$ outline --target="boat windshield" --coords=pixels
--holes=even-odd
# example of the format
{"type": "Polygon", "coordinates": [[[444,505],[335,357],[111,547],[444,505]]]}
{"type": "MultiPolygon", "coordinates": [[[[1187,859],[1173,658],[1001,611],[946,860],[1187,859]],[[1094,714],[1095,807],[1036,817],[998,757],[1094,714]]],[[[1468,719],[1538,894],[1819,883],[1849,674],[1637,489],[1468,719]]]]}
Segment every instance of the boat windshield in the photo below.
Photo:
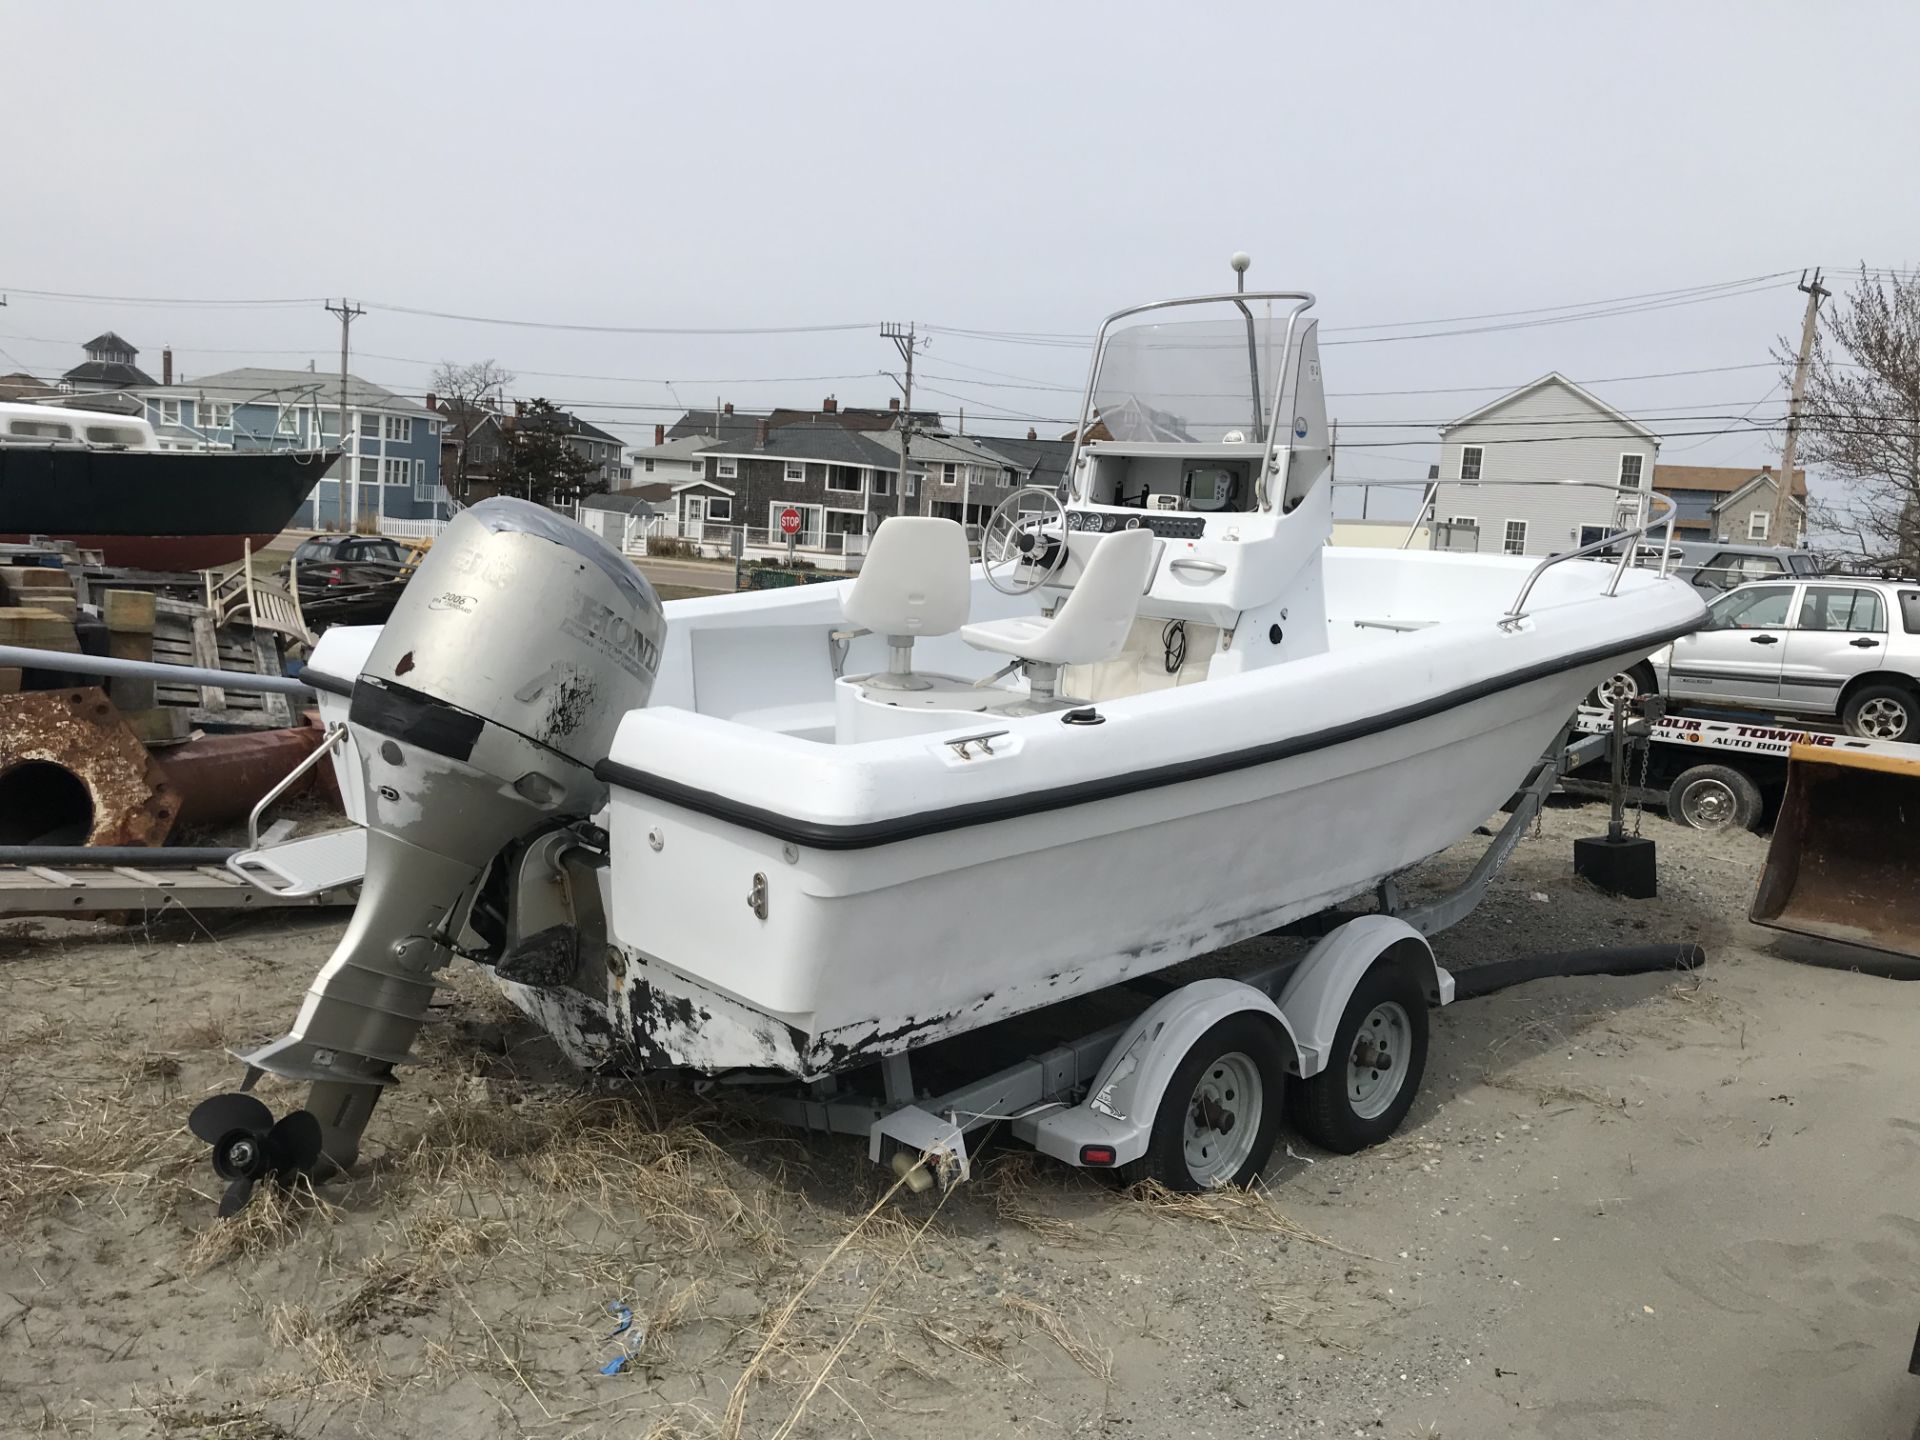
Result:
{"type": "Polygon", "coordinates": [[[1231,302],[1194,308],[1203,317],[1134,324],[1112,331],[1105,340],[1094,393],[1094,414],[1115,441],[1210,444],[1266,441],[1266,413],[1285,353],[1288,313],[1275,314],[1270,301],[1249,300],[1245,315],[1231,302]]]}

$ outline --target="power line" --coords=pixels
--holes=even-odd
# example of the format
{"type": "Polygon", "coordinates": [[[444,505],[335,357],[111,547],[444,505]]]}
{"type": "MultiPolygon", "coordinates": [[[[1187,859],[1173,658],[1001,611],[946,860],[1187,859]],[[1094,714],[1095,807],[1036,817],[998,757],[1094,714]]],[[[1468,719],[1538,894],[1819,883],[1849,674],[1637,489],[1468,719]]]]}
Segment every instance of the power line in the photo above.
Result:
{"type": "Polygon", "coordinates": [[[1450,324],[1538,315],[1559,311],[1592,309],[1642,301],[1699,295],[1753,285],[1791,275],[1793,271],[1781,271],[1734,280],[1593,301],[1543,306],[1509,311],[1432,318],[1424,320],[1351,325],[1336,328],[1332,333],[1389,328],[1407,328],[1425,325],[1450,324]]]}
{"type": "MultiPolygon", "coordinates": [[[[1519,328],[1656,309],[1754,293],[1752,288],[1788,271],[1705,285],[1514,311],[1328,328],[1327,334],[1387,328],[1407,328],[1469,320],[1537,315],[1549,318],[1484,329],[1519,328]]],[[[746,336],[843,332],[872,328],[872,322],[840,322],[812,325],[744,327],[679,327],[607,325],[480,315],[366,300],[367,309],[465,323],[586,333],[710,336],[746,336]]],[[[8,287],[13,294],[61,302],[202,308],[281,308],[325,303],[328,297],[284,297],[248,299],[130,296],[8,287]]],[[[997,331],[964,327],[930,326],[928,330],[960,337],[1089,349],[1086,337],[1054,332],[997,331]]],[[[1383,336],[1332,343],[1376,343],[1396,339],[1432,338],[1438,334],[1483,332],[1459,331],[1407,336],[1383,336]]]]}
{"type": "Polygon", "coordinates": [[[753,336],[841,332],[873,329],[876,322],[855,322],[773,327],[663,327],[590,324],[483,316],[368,301],[366,306],[371,310],[467,323],[496,325],[506,327],[587,333],[698,336],[753,336]]]}
{"type": "MultiPolygon", "coordinates": [[[[1503,323],[1463,328],[1421,331],[1413,334],[1362,336],[1323,340],[1324,346],[1386,343],[1538,328],[1587,320],[1639,314],[1759,294],[1783,287],[1784,283],[1771,275],[1727,282],[1715,287],[1694,287],[1681,291],[1649,292],[1649,297],[1622,297],[1620,301],[1584,302],[1578,305],[1543,307],[1537,311],[1492,312],[1509,315],[1535,315],[1539,318],[1511,320],[1503,323]]],[[[1093,342],[1047,332],[1008,332],[945,326],[928,326],[932,332],[959,338],[1050,348],[1089,350],[1093,342]]],[[[1322,328],[1322,335],[1344,335],[1353,331],[1452,323],[1437,319],[1322,328]]]]}
{"type": "Polygon", "coordinates": [[[329,297],[308,297],[257,299],[178,298],[107,295],[28,289],[10,285],[9,294],[65,303],[106,303],[156,307],[217,308],[280,308],[324,304],[329,297]]]}

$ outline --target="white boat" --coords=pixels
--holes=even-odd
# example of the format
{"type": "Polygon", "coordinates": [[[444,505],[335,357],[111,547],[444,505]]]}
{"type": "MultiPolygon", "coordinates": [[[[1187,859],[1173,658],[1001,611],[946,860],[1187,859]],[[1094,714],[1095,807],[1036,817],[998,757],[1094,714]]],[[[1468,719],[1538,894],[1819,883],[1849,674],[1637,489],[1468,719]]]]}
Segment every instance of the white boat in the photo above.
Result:
{"type": "MultiPolygon", "coordinates": [[[[463,514],[435,546],[385,630],[329,631],[307,671],[350,739],[340,759],[370,834],[366,891],[352,926],[287,1036],[245,1057],[253,1067],[311,1080],[332,1157],[349,1159],[380,1087],[406,1057],[436,970],[457,947],[494,965],[505,990],[576,1059],[811,1079],[900,1057],[932,1042],[1171,966],[1353,898],[1468,834],[1515,791],[1594,684],[1699,623],[1703,605],[1689,585],[1621,563],[1331,547],[1330,454],[1311,296],[1249,293],[1172,301],[1118,312],[1100,328],[1066,495],[1023,491],[995,511],[975,564],[955,523],[906,517],[881,524],[856,580],[658,606],[626,562],[580,530],[529,506],[495,500],[463,514]]],[[[1390,936],[1314,997],[1317,1019],[1271,1005],[1299,1077],[1324,1068],[1356,985],[1390,936]]],[[[1448,999],[1450,980],[1427,954],[1412,999],[1448,999]]]]}

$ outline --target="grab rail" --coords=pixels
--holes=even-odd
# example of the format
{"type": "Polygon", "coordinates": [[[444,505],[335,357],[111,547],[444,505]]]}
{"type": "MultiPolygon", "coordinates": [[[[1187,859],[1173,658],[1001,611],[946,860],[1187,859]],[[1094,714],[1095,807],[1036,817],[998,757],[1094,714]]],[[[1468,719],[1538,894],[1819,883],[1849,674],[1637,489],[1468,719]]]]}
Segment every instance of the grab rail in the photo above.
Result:
{"type": "Polygon", "coordinates": [[[324,757],[330,754],[347,735],[347,726],[339,721],[328,726],[321,743],[284,777],[264,794],[250,812],[248,820],[249,850],[260,850],[260,823],[265,811],[310,769],[324,757]]]}
{"type": "Polygon", "coordinates": [[[1644,537],[1659,523],[1664,523],[1664,534],[1658,542],[1661,550],[1659,577],[1664,579],[1667,573],[1672,541],[1672,529],[1678,506],[1670,498],[1657,492],[1646,491],[1649,502],[1658,500],[1665,508],[1660,521],[1647,520],[1634,530],[1617,532],[1577,549],[1547,557],[1530,572],[1513,605],[1499,623],[1502,629],[1512,629],[1525,615],[1525,603],[1534,585],[1549,568],[1568,560],[1585,557],[1617,543],[1621,544],[1620,558],[1604,593],[1610,597],[1617,593],[1618,584],[1634,557],[1637,542],[1644,537]]]}
{"type": "MultiPolygon", "coordinates": [[[[1548,568],[1567,560],[1582,558],[1619,544],[1622,553],[1605,593],[1612,597],[1640,542],[1655,528],[1664,528],[1658,543],[1660,550],[1659,576],[1665,579],[1672,559],[1672,536],[1677,507],[1669,496],[1650,490],[1626,490],[1613,482],[1571,479],[1535,478],[1486,481],[1434,480],[1427,482],[1420,509],[1398,549],[1408,549],[1423,523],[1440,524],[1437,515],[1430,517],[1440,484],[1479,484],[1522,487],[1550,485],[1600,489],[1621,497],[1634,497],[1641,517],[1637,527],[1615,530],[1595,542],[1545,558],[1529,575],[1513,605],[1499,623],[1504,628],[1510,628],[1525,616],[1524,603],[1538,579],[1548,568]],[[1665,507],[1657,519],[1649,516],[1654,501],[1665,507]]],[[[1336,480],[1331,483],[1338,488],[1364,487],[1378,482],[1336,480]]]]}
{"type": "MultiPolygon", "coordinates": [[[[1415,517],[1399,547],[1406,550],[1417,537],[1422,523],[1440,524],[1437,515],[1429,516],[1436,503],[1438,491],[1442,485],[1503,486],[1561,486],[1602,490],[1622,499],[1632,498],[1643,517],[1648,507],[1646,502],[1656,492],[1623,488],[1617,482],[1543,477],[1537,478],[1467,481],[1456,478],[1428,480],[1415,517]]],[[[1382,483],[1374,481],[1333,481],[1337,488],[1366,488],[1382,483]]],[[[1646,522],[1639,533],[1643,533],[1652,522],[1646,522]]]]}

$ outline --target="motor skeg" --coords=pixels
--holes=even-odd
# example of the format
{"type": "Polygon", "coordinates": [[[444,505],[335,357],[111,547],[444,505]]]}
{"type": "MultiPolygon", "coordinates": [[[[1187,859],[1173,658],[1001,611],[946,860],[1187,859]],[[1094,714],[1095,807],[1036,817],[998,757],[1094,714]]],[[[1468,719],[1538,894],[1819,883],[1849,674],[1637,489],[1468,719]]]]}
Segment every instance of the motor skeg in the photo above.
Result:
{"type": "Polygon", "coordinates": [[[355,682],[347,724],[363,762],[369,857],[362,894],[347,932],[312,984],[290,1033],[242,1057],[254,1069],[314,1082],[308,1105],[325,1129],[324,1155],[338,1167],[350,1164],[381,1088],[405,1059],[484,875],[506,848],[538,832],[585,822],[608,798],[592,767],[606,755],[621,717],[648,701],[666,629],[653,589],[625,558],[583,528],[528,502],[496,497],[457,515],[412,578],[355,682]]]}

